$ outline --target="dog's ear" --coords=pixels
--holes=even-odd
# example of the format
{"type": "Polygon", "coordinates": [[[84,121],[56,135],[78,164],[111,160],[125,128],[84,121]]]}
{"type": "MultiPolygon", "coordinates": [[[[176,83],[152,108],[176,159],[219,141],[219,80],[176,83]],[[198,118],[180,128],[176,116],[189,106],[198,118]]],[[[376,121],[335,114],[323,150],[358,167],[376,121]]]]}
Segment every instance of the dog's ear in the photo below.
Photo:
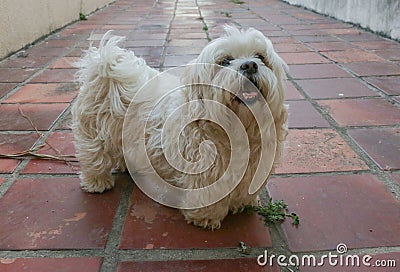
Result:
{"type": "Polygon", "coordinates": [[[208,99],[213,100],[213,92],[209,90],[211,87],[212,77],[214,73],[215,65],[208,63],[197,63],[197,60],[194,60],[186,66],[182,74],[181,78],[181,82],[185,85],[187,90],[188,90],[187,95],[189,100],[208,99]]]}
{"type": "Polygon", "coordinates": [[[287,121],[288,115],[288,106],[283,104],[284,103],[286,88],[286,74],[289,70],[287,65],[284,61],[275,51],[271,42],[267,37],[266,39],[267,47],[267,52],[268,60],[273,72],[277,79],[277,84],[275,92],[269,92],[267,99],[270,106],[271,112],[274,117],[276,130],[277,142],[276,154],[275,158],[274,167],[278,164],[282,155],[283,150],[282,146],[285,139],[288,133],[287,121]]]}
{"type": "Polygon", "coordinates": [[[272,70],[277,79],[275,92],[269,92],[267,98],[269,104],[273,107],[277,104],[277,106],[282,104],[285,98],[285,94],[286,84],[285,82],[286,78],[286,73],[288,70],[288,66],[280,56],[276,53],[274,49],[271,41],[266,37],[264,37],[265,41],[265,46],[266,50],[265,55],[267,58],[266,60],[267,64],[272,70]]]}

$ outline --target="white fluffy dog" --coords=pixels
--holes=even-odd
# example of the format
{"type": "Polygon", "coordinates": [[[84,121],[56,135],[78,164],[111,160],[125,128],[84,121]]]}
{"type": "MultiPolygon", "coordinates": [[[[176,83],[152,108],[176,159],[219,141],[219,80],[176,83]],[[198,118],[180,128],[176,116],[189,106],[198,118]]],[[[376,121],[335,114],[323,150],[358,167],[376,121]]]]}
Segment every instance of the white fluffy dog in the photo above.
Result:
{"type": "MultiPolygon", "coordinates": [[[[275,150],[271,151],[273,169],[280,158],[284,140],[287,134],[287,110],[284,104],[284,81],[286,64],[275,52],[271,43],[261,32],[254,29],[241,30],[227,25],[225,35],[210,42],[180,76],[171,76],[171,86],[163,93],[157,85],[145,83],[161,73],[145,64],[144,60],[135,56],[133,52],[121,48],[117,45],[124,38],[106,35],[100,43],[99,48],[90,47],[78,64],[80,69],[78,74],[81,85],[80,92],[72,109],[73,120],[72,125],[78,157],[81,164],[81,186],[86,191],[100,193],[113,187],[112,168],[126,170],[123,148],[123,131],[129,136],[128,151],[130,160],[135,161],[139,171],[147,171],[140,168],[140,162],[148,159],[159,176],[174,186],[185,189],[195,189],[207,187],[215,182],[223,175],[232,160],[233,149],[231,136],[214,120],[219,120],[229,124],[233,112],[239,119],[245,130],[250,154],[245,170],[236,187],[220,200],[212,204],[190,209],[180,209],[188,222],[201,227],[214,229],[220,227],[222,221],[230,211],[234,213],[239,212],[246,206],[257,204],[258,194],[249,194],[249,188],[257,167],[263,167],[264,158],[262,154],[261,137],[267,137],[268,142],[273,144],[275,150]],[[171,113],[184,103],[188,103],[187,113],[197,119],[181,127],[180,135],[162,136],[163,124],[171,113]],[[212,164],[208,163],[205,171],[193,173],[187,166],[183,166],[178,170],[171,166],[167,157],[176,158],[180,155],[189,166],[201,161],[207,148],[214,154],[212,164]],[[274,131],[263,131],[257,123],[252,110],[259,111],[262,101],[266,101],[272,115],[265,112],[257,113],[266,120],[270,115],[270,121],[275,127],[274,131]],[[226,111],[187,102],[213,100],[225,106],[230,111],[226,111]],[[139,138],[143,133],[146,141],[146,154],[140,154],[134,140],[139,138]],[[170,96],[166,96],[166,91],[180,85],[184,85],[170,96]],[[139,100],[133,99],[140,90],[147,94],[139,100]],[[174,146],[172,142],[178,140],[179,149],[169,150],[167,146],[174,146]],[[160,101],[154,111],[154,101],[160,101]],[[207,116],[212,116],[213,121],[205,120],[207,116]],[[125,119],[129,107],[129,121],[125,119]],[[210,140],[213,146],[206,146],[210,140]],[[145,132],[140,130],[145,125],[145,132]]],[[[176,126],[182,126],[176,116],[176,126]]],[[[263,186],[267,181],[268,174],[262,181],[263,186]]],[[[235,171],[231,177],[235,179],[235,171]]]]}

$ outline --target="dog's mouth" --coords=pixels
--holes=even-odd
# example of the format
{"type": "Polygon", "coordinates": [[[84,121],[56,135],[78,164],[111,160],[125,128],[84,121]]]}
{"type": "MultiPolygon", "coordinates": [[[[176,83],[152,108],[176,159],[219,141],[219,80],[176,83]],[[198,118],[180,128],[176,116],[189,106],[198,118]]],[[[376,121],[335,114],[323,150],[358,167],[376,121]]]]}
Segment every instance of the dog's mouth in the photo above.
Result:
{"type": "Polygon", "coordinates": [[[241,103],[243,103],[247,105],[251,105],[258,101],[259,100],[261,95],[259,89],[257,82],[253,77],[248,77],[246,78],[249,79],[244,81],[242,90],[239,93],[239,97],[235,98],[241,103]]]}

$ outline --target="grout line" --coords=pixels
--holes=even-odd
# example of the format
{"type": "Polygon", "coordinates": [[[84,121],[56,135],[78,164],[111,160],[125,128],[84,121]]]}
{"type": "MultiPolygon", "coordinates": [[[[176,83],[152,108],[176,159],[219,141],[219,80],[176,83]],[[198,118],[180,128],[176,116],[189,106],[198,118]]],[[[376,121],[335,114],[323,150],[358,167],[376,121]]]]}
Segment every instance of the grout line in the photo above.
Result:
{"type": "Polygon", "coordinates": [[[125,222],[130,200],[130,197],[134,189],[133,181],[128,183],[127,187],[122,191],[121,198],[114,217],[112,227],[110,232],[108,236],[107,243],[103,252],[103,263],[100,272],[105,272],[114,271],[117,266],[120,259],[121,251],[118,247],[120,243],[122,235],[122,230],[125,222]]]}
{"type": "Polygon", "coordinates": [[[175,0],[174,5],[174,7],[172,17],[169,23],[168,30],[165,39],[165,41],[162,47],[163,48],[162,51],[160,59],[159,68],[159,72],[163,72],[166,68],[171,68],[165,66],[165,60],[166,58],[168,45],[170,41],[170,36],[172,28],[173,23],[175,19],[176,15],[177,8],[179,0],[175,0]]]}

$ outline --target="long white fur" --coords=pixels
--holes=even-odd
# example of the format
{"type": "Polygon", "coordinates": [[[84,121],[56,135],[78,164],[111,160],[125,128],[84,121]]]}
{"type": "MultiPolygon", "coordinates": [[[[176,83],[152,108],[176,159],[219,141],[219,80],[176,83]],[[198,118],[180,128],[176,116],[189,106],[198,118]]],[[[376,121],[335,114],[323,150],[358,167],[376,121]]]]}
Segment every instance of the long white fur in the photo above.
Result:
{"type": "MultiPolygon", "coordinates": [[[[190,65],[180,78],[171,76],[171,86],[181,84],[194,84],[166,99],[147,125],[147,154],[136,154],[134,145],[129,151],[137,162],[148,156],[157,172],[170,183],[182,188],[201,188],[211,184],[223,174],[229,162],[231,147],[223,131],[213,123],[204,121],[193,122],[184,129],[180,138],[180,148],[186,160],[194,162],[200,160],[199,145],[206,140],[212,141],[218,153],[212,166],[208,171],[193,176],[171,169],[164,156],[177,156],[176,150],[168,150],[168,141],[162,150],[160,127],[168,114],[182,102],[198,99],[210,99],[226,105],[239,117],[247,132],[251,155],[245,175],[233,192],[219,202],[205,208],[186,210],[181,210],[187,222],[206,228],[214,229],[221,227],[221,222],[229,212],[240,212],[245,206],[257,204],[257,194],[249,195],[248,189],[260,158],[260,135],[270,135],[268,131],[260,131],[249,111],[243,104],[233,101],[228,94],[197,83],[214,84],[239,90],[242,81],[231,69],[239,72],[241,63],[250,60],[256,62],[259,68],[255,79],[260,90],[267,101],[275,122],[277,141],[274,168],[282,156],[283,142],[287,134],[287,111],[284,102],[284,81],[286,65],[275,52],[271,43],[262,33],[254,29],[241,30],[227,25],[225,35],[211,42],[192,63],[203,65],[190,65]],[[226,56],[234,57],[228,69],[207,65],[216,63],[226,56]],[[265,57],[264,62],[254,55],[262,53],[265,57]]],[[[111,173],[113,168],[126,169],[122,151],[122,129],[124,117],[130,102],[138,90],[151,78],[155,77],[159,72],[147,66],[144,60],[135,56],[133,52],[123,49],[117,45],[124,39],[106,34],[101,41],[99,48],[91,47],[78,64],[80,68],[78,76],[81,86],[80,92],[72,109],[75,144],[81,165],[81,186],[86,191],[100,193],[113,187],[114,183],[111,173]]],[[[146,98],[141,101],[133,101],[138,104],[133,106],[134,111],[131,117],[133,127],[148,114],[148,104],[162,95],[149,85],[146,98]]],[[[226,113],[216,110],[204,109],[199,106],[188,110],[188,114],[199,117],[208,114],[218,119],[230,118],[226,113]]],[[[137,126],[127,132],[133,138],[138,137],[137,133],[142,133],[137,126]]],[[[176,119],[176,125],[181,126],[180,121],[176,119]]]]}

